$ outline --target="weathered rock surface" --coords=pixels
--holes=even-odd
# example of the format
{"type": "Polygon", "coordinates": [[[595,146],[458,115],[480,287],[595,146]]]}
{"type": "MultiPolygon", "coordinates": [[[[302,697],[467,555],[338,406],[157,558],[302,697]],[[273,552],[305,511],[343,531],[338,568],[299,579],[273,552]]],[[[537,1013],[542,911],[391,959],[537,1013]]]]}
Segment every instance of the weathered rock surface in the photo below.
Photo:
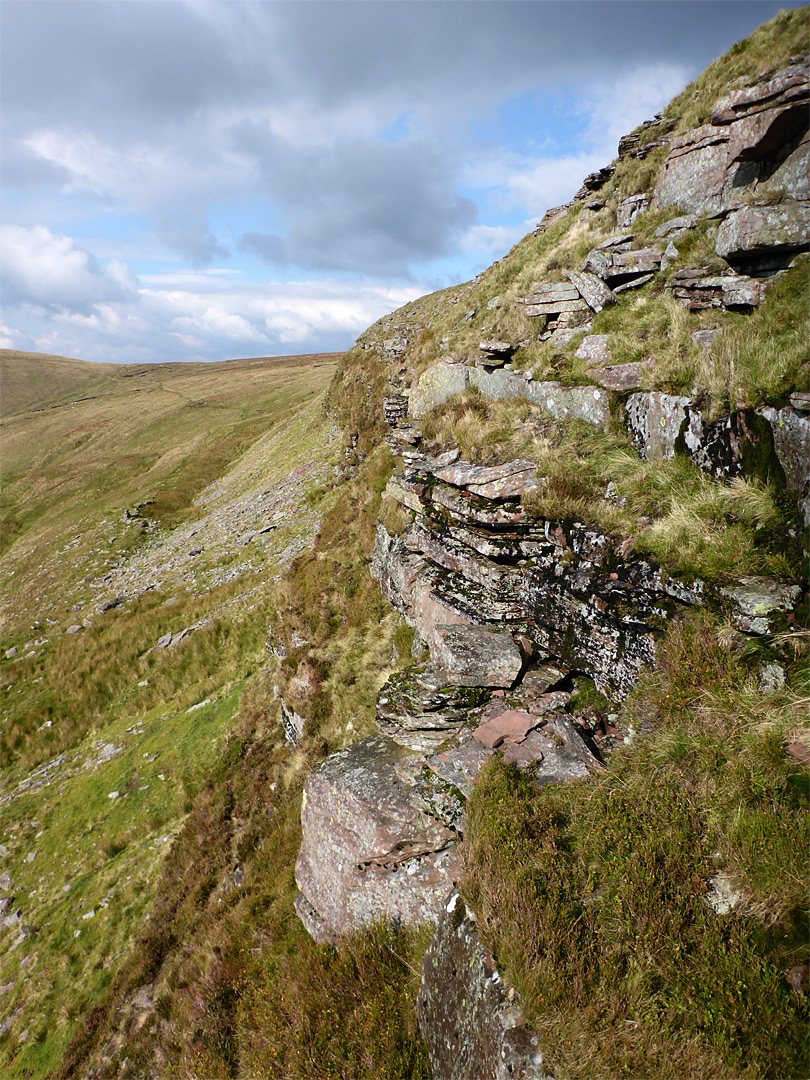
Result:
{"type": "Polygon", "coordinates": [[[647,461],[673,458],[675,450],[675,444],[686,417],[686,408],[690,403],[690,398],[668,395],[657,391],[649,393],[637,393],[630,396],[625,403],[628,428],[632,439],[643,459],[647,461]]]}
{"type": "Polygon", "coordinates": [[[523,397],[535,403],[555,419],[574,417],[596,425],[603,425],[609,416],[609,400],[605,391],[589,387],[566,387],[555,381],[534,382],[523,372],[500,370],[488,371],[484,368],[453,362],[442,362],[427,369],[420,377],[409,398],[408,414],[411,419],[423,419],[431,409],[446,402],[453,396],[474,388],[490,400],[496,400],[523,397]]]}
{"type": "Polygon", "coordinates": [[[538,1035],[526,1025],[519,1006],[510,1000],[492,956],[480,942],[473,916],[457,893],[453,893],[444,907],[436,933],[423,959],[421,987],[417,999],[417,1017],[430,1060],[434,1080],[551,1080],[545,1069],[538,1035]]]}
{"type": "Polygon", "coordinates": [[[717,480],[725,480],[737,477],[756,478],[779,489],[785,488],[785,474],[775,449],[774,436],[769,421],[753,410],[741,410],[707,424],[700,410],[690,404],[686,409],[687,422],[676,442],[676,449],[685,448],[697,466],[717,480]]]}
{"type": "Polygon", "coordinates": [[[769,422],[773,436],[775,452],[784,471],[786,486],[789,491],[802,493],[810,480],[810,418],[806,411],[788,406],[778,409],[768,406],[756,411],[769,422]]]}
{"type": "Polygon", "coordinates": [[[806,56],[798,63],[789,65],[768,79],[735,91],[715,104],[711,123],[684,133],[672,140],[670,153],[656,182],[652,206],[657,207],[677,204],[692,213],[717,214],[740,206],[741,197],[751,190],[759,201],[769,194],[787,190],[796,198],[808,199],[807,153],[808,149],[808,84],[806,56]]]}
{"type": "Polygon", "coordinates": [[[735,609],[732,613],[732,619],[737,627],[743,631],[760,634],[767,634],[772,630],[774,616],[791,610],[799,598],[801,591],[800,587],[764,577],[744,577],[736,585],[723,588],[721,592],[735,603],[735,609]]]}
{"type": "Polygon", "coordinates": [[[807,202],[794,199],[785,199],[777,206],[748,206],[732,211],[720,226],[715,245],[717,254],[731,261],[745,259],[763,253],[794,253],[810,249],[810,206],[807,202]]]}
{"type": "Polygon", "coordinates": [[[378,729],[401,745],[415,751],[431,753],[457,733],[468,718],[470,710],[485,702],[490,697],[484,682],[462,684],[454,681],[447,671],[436,663],[407,669],[391,675],[378,694],[376,721],[378,729]]]}
{"type": "Polygon", "coordinates": [[[667,282],[665,288],[677,299],[691,310],[698,310],[712,308],[724,308],[728,310],[745,310],[758,306],[764,296],[764,287],[762,283],[748,276],[736,274],[718,275],[707,275],[703,268],[690,268],[677,272],[667,282]]]}
{"type": "Polygon", "coordinates": [[[597,367],[608,366],[611,362],[610,343],[610,334],[593,334],[584,337],[577,350],[575,355],[597,367]]]}
{"type": "Polygon", "coordinates": [[[522,668],[521,654],[511,635],[506,632],[471,626],[449,626],[437,628],[438,641],[432,652],[432,659],[447,671],[452,682],[459,686],[508,688],[515,682],[522,668]]]}
{"type": "Polygon", "coordinates": [[[649,364],[644,362],[636,362],[619,365],[607,365],[602,367],[589,369],[588,374],[592,379],[605,389],[619,393],[625,393],[631,390],[637,390],[642,386],[649,369],[649,364]]]}
{"type": "Polygon", "coordinates": [[[458,872],[457,833],[420,808],[413,799],[412,786],[400,777],[418,771],[420,758],[384,736],[373,736],[331,756],[306,779],[302,809],[302,844],[296,864],[296,882],[307,903],[299,902],[298,910],[305,913],[305,924],[316,940],[329,941],[369,925],[379,919],[397,920],[412,926],[435,920],[458,872]]]}

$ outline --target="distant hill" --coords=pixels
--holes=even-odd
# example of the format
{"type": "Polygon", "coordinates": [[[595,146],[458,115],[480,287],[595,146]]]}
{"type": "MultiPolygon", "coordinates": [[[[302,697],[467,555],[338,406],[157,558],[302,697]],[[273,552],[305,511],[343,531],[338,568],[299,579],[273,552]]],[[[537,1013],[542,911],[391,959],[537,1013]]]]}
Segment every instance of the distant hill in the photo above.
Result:
{"type": "Polygon", "coordinates": [[[293,357],[261,357],[227,360],[219,363],[123,364],[90,362],[59,355],[5,349],[0,351],[0,416],[10,416],[41,408],[58,405],[81,398],[117,392],[122,386],[122,380],[138,377],[145,378],[148,384],[162,382],[169,378],[186,376],[195,371],[211,371],[218,368],[231,372],[235,369],[247,371],[274,363],[305,363],[332,362],[341,354],[310,354],[293,357]]]}

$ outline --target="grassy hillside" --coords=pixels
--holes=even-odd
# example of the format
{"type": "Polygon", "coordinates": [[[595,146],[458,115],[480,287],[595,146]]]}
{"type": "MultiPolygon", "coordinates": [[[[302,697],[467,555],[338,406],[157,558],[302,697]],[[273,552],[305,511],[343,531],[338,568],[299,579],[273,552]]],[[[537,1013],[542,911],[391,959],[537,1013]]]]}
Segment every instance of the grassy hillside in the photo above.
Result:
{"type": "MultiPolygon", "coordinates": [[[[69,400],[78,391],[69,360],[62,405],[28,410],[2,420],[4,527],[2,644],[0,648],[0,745],[3,763],[0,873],[8,873],[17,919],[1,933],[2,1016],[14,1027],[1,1052],[15,1075],[45,1075],[56,1063],[76,1024],[112,979],[148,915],[164,859],[235,722],[245,685],[264,662],[269,600],[277,577],[308,542],[335,496],[336,435],[321,406],[335,364],[329,355],[118,371],[80,364],[82,400],[69,400]],[[193,628],[168,648],[155,648],[163,634],[193,628]]],[[[30,387],[59,360],[31,364],[30,387]]]]}

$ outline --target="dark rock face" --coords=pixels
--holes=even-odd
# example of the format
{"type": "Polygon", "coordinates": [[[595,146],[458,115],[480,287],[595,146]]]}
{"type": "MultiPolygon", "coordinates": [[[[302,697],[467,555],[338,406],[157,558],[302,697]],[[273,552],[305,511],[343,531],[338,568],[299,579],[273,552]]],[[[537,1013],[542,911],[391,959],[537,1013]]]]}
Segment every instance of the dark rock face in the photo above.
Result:
{"type": "Polygon", "coordinates": [[[602,688],[621,699],[628,693],[643,667],[653,662],[655,638],[681,599],[690,593],[686,586],[667,582],[658,569],[644,560],[624,560],[609,536],[578,523],[528,522],[516,500],[487,501],[459,489],[450,505],[427,471],[394,479],[387,492],[396,498],[403,488],[418,518],[395,540],[380,527],[372,567],[388,600],[409,618],[434,651],[438,647],[437,626],[448,622],[484,624],[526,634],[541,655],[554,654],[571,667],[590,673],[602,688]],[[490,519],[481,521],[480,507],[487,507],[490,519]],[[456,614],[452,621],[444,616],[450,609],[456,614]]]}
{"type": "Polygon", "coordinates": [[[319,942],[333,942],[380,919],[399,920],[409,925],[420,925],[434,920],[459,871],[456,850],[457,832],[424,810],[425,799],[417,800],[413,789],[422,759],[385,737],[375,735],[331,756],[306,779],[302,809],[302,844],[296,864],[296,881],[303,897],[295,907],[311,935],[319,942]]]}
{"type": "Polygon", "coordinates": [[[741,410],[707,425],[699,410],[687,407],[687,422],[675,443],[675,449],[687,452],[697,466],[717,480],[732,479],[736,477],[757,478],[779,490],[784,490],[786,484],[784,470],[775,451],[774,437],[769,421],[752,410],[741,410]]]}
{"type": "Polygon", "coordinates": [[[538,1035],[526,1025],[519,1007],[506,991],[491,954],[481,944],[473,918],[458,894],[454,893],[445,906],[435,935],[423,959],[422,982],[417,1001],[417,1014],[420,1028],[430,1059],[434,1080],[551,1080],[545,1068],[538,1035]]]}

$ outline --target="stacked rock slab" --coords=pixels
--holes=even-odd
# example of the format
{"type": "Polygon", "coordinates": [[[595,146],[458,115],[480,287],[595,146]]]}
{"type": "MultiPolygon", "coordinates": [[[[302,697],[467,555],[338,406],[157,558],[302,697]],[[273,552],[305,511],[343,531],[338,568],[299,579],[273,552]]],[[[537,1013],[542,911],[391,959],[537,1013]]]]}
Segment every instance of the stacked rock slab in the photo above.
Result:
{"type": "Polygon", "coordinates": [[[519,1005],[510,1000],[491,954],[480,942],[473,915],[455,892],[447,902],[434,937],[423,960],[421,985],[417,1000],[417,1018],[430,1060],[433,1080],[552,1080],[544,1066],[539,1037],[525,1022],[519,1005]]]}

